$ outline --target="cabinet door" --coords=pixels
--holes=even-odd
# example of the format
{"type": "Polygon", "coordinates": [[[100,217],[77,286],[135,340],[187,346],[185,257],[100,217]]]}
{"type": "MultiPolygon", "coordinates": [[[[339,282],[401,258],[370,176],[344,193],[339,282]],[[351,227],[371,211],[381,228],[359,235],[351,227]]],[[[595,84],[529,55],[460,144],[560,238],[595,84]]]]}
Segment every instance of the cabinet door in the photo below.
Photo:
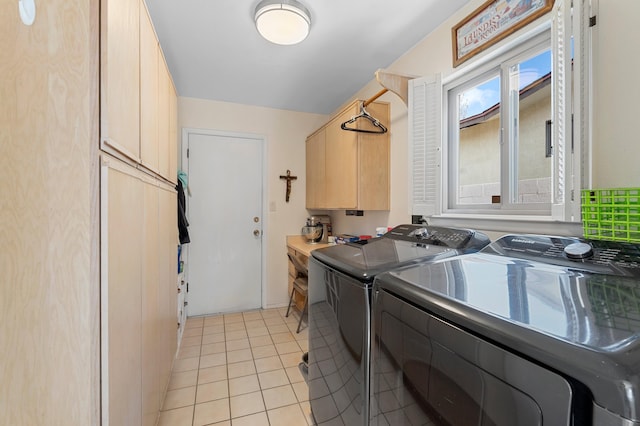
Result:
{"type": "Polygon", "coordinates": [[[108,189],[102,201],[107,210],[106,222],[102,223],[104,240],[108,242],[106,265],[107,274],[102,293],[103,323],[102,344],[107,356],[103,361],[103,371],[108,378],[102,382],[109,387],[103,391],[103,425],[142,425],[141,411],[142,397],[141,323],[142,319],[141,271],[144,235],[143,230],[143,205],[144,201],[142,182],[137,178],[120,170],[108,168],[103,183],[108,189]]]}
{"type": "Polygon", "coordinates": [[[325,193],[326,189],[325,180],[325,137],[326,133],[324,128],[318,131],[307,138],[306,145],[306,208],[310,209],[327,207],[325,193]]]}
{"type": "Polygon", "coordinates": [[[141,103],[140,138],[140,152],[142,164],[154,172],[158,172],[159,163],[158,138],[159,125],[158,120],[158,111],[159,89],[158,79],[159,59],[159,47],[150,18],[145,7],[140,14],[140,99],[141,103]]]}
{"type": "Polygon", "coordinates": [[[158,223],[161,230],[159,241],[159,297],[159,325],[162,338],[159,349],[160,357],[160,382],[166,389],[169,379],[172,365],[177,349],[177,320],[176,316],[177,308],[177,248],[178,244],[177,225],[177,195],[174,189],[162,188],[159,193],[158,223]]]}
{"type": "Polygon", "coordinates": [[[129,0],[109,0],[101,2],[101,141],[116,150],[137,162],[140,162],[140,97],[139,52],[140,2],[129,0]]]}
{"type": "Polygon", "coordinates": [[[326,162],[325,166],[326,196],[326,204],[328,208],[351,209],[357,208],[358,196],[357,184],[358,180],[358,156],[358,133],[340,129],[341,123],[350,119],[356,112],[355,107],[346,110],[326,126],[326,162]]]}
{"type": "MultiPolygon", "coordinates": [[[[390,206],[390,138],[388,132],[383,134],[358,133],[358,209],[365,210],[389,210],[390,206]]],[[[389,129],[389,105],[385,103],[372,103],[367,106],[367,111],[389,129]]],[[[360,126],[372,126],[367,120],[360,120],[360,126]]]]}
{"type": "Polygon", "coordinates": [[[169,84],[169,142],[168,140],[169,148],[169,176],[166,177],[173,183],[177,183],[178,144],[178,136],[177,109],[177,96],[175,88],[170,79],[169,84]]]}
{"type": "Polygon", "coordinates": [[[158,319],[160,315],[159,306],[160,258],[160,230],[158,217],[159,195],[159,190],[157,186],[150,184],[144,184],[144,218],[143,223],[144,239],[142,279],[142,346],[141,350],[142,366],[142,402],[143,426],[154,426],[160,409],[163,387],[167,383],[161,382],[160,371],[160,351],[162,336],[158,319]]]}
{"type": "Polygon", "coordinates": [[[171,80],[163,56],[159,54],[159,61],[158,65],[159,73],[159,88],[158,111],[159,116],[158,139],[159,165],[159,174],[168,179],[170,175],[169,157],[170,107],[170,90],[172,90],[171,80]]]}

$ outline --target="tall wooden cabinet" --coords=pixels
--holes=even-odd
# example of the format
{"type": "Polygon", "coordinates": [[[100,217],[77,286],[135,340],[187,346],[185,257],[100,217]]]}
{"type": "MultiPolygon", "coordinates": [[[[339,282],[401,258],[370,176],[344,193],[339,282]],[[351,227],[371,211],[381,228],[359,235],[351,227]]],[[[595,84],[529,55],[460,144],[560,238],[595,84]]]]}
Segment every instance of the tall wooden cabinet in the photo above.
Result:
{"type": "Polygon", "coordinates": [[[102,0],[101,5],[101,137],[101,149],[131,164],[160,176],[170,182],[177,184],[177,94],[169,71],[144,1],[116,0],[102,0]]]}
{"type": "Polygon", "coordinates": [[[102,341],[103,425],[155,425],[167,385],[177,345],[176,325],[177,225],[174,187],[105,154],[101,160],[102,256],[102,288],[101,305],[102,341]]]}
{"type": "Polygon", "coordinates": [[[102,322],[103,374],[103,424],[128,424],[135,425],[142,424],[142,361],[141,357],[142,345],[142,260],[141,256],[144,241],[143,216],[144,203],[142,182],[121,170],[111,168],[102,172],[102,190],[101,201],[108,225],[103,227],[102,233],[103,249],[103,285],[101,301],[102,307],[102,322]]]}
{"type": "Polygon", "coordinates": [[[159,157],[160,153],[158,148],[159,128],[159,102],[160,94],[159,71],[162,57],[151,20],[146,10],[144,8],[140,14],[140,97],[141,101],[140,110],[140,151],[141,163],[149,169],[155,172],[159,172],[159,157]]]}
{"type": "Polygon", "coordinates": [[[178,241],[177,216],[177,95],[144,1],[140,0],[101,0],[101,107],[100,111],[101,183],[101,345],[102,425],[156,425],[177,349],[178,241]]]}
{"type": "Polygon", "coordinates": [[[137,162],[140,162],[140,123],[139,119],[140,101],[140,36],[139,29],[141,2],[134,0],[101,0],[101,11],[100,59],[101,67],[100,84],[101,118],[100,130],[102,146],[106,145],[137,162]]]}
{"type": "MultiPolygon", "coordinates": [[[[388,132],[380,134],[354,132],[341,129],[341,124],[360,113],[361,101],[355,101],[340,112],[324,126],[309,136],[306,141],[306,209],[347,209],[370,210],[390,210],[390,138],[388,132]]],[[[367,112],[389,128],[389,103],[373,102],[366,107],[367,112]]],[[[365,119],[359,119],[353,125],[370,131],[372,124],[365,119]]]]}

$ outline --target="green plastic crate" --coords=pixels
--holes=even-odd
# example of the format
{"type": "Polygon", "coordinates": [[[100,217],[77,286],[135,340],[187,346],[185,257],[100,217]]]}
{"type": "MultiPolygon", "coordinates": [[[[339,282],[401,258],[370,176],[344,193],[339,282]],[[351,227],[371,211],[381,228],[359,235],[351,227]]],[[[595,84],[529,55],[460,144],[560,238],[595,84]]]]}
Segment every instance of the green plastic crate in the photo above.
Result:
{"type": "Polygon", "coordinates": [[[640,188],[615,188],[613,189],[588,189],[582,191],[582,216],[584,237],[592,239],[633,242],[640,242],[640,188]]]}

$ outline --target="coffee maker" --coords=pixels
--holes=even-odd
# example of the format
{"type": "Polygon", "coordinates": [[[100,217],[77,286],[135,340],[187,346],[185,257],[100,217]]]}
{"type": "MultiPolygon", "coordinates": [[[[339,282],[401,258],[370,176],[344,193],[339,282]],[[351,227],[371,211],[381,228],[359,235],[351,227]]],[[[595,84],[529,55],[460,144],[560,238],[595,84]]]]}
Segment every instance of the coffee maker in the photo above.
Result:
{"type": "Polygon", "coordinates": [[[330,216],[326,215],[314,215],[307,218],[306,225],[302,228],[301,232],[306,238],[308,243],[312,244],[323,243],[328,243],[328,238],[332,233],[330,216]]]}

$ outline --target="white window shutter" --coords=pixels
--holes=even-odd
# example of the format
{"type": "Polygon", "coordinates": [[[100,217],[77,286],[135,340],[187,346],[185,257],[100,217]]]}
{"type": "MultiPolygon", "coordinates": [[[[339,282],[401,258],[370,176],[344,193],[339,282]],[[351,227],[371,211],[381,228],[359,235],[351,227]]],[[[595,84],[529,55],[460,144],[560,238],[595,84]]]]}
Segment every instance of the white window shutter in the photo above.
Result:
{"type": "Polygon", "coordinates": [[[442,139],[441,124],[442,102],[442,87],[439,74],[433,76],[420,78],[409,81],[409,105],[408,109],[409,141],[409,174],[410,215],[416,215],[429,216],[440,213],[441,179],[441,153],[442,139]]]}
{"type": "Polygon", "coordinates": [[[583,172],[588,168],[582,155],[588,151],[583,149],[588,132],[586,104],[585,77],[585,61],[588,49],[584,32],[588,18],[582,0],[556,0],[552,12],[552,38],[553,66],[552,75],[554,91],[553,112],[554,175],[552,217],[560,221],[580,221],[580,193],[583,172]],[[573,36],[574,58],[571,57],[573,36]]]}
{"type": "Polygon", "coordinates": [[[566,213],[565,204],[567,200],[567,156],[570,156],[571,136],[570,76],[571,70],[571,35],[570,18],[566,17],[570,14],[570,1],[556,0],[552,12],[552,61],[553,107],[553,151],[554,157],[552,213],[553,218],[557,220],[565,220],[566,213]],[[569,3],[568,8],[564,3],[569,3]]]}

